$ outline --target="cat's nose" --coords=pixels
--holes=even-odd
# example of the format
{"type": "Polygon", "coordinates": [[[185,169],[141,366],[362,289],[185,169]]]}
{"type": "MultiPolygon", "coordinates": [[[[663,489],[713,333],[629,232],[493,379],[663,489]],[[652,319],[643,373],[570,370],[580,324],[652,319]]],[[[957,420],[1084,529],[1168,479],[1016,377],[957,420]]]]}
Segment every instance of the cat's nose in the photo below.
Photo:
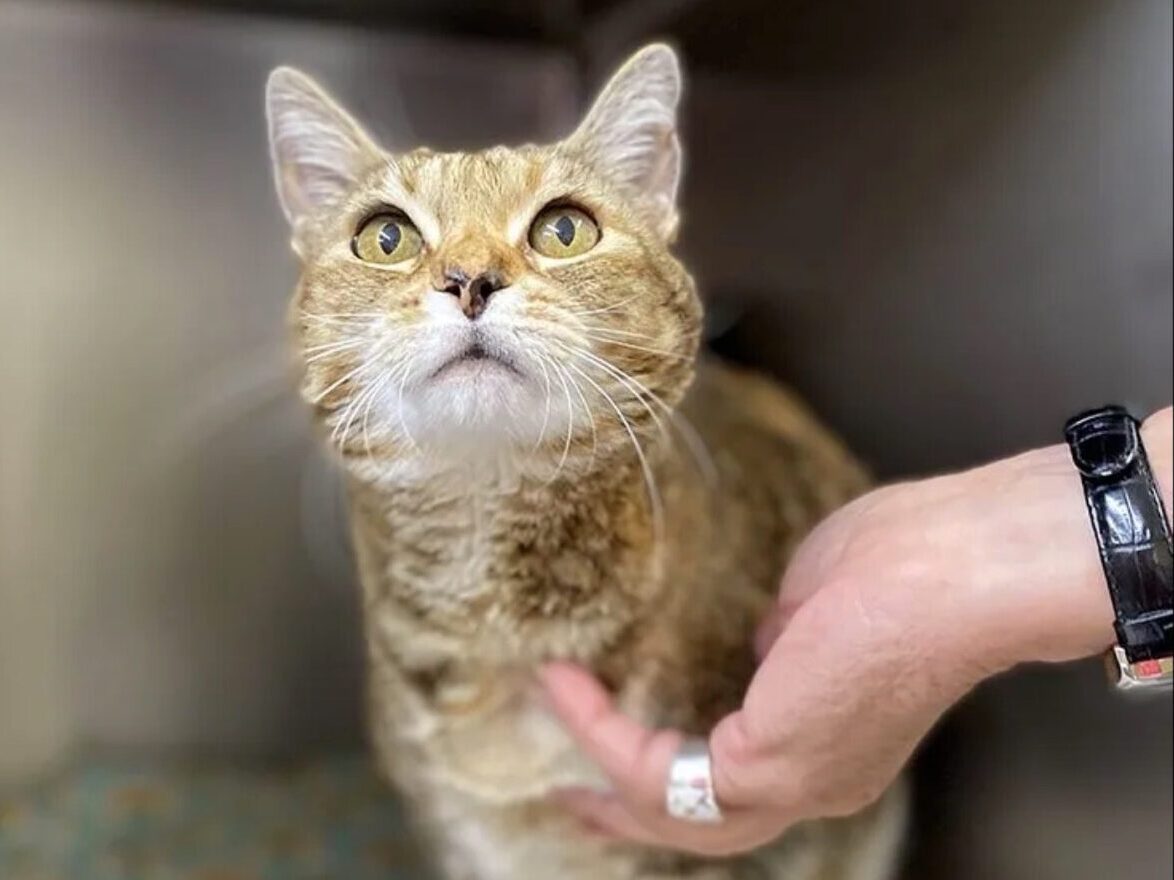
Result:
{"type": "Polygon", "coordinates": [[[460,269],[450,269],[445,272],[437,289],[458,297],[461,309],[470,320],[475,319],[483,313],[487,306],[489,299],[495,292],[508,285],[497,272],[486,272],[473,276],[460,269]]]}

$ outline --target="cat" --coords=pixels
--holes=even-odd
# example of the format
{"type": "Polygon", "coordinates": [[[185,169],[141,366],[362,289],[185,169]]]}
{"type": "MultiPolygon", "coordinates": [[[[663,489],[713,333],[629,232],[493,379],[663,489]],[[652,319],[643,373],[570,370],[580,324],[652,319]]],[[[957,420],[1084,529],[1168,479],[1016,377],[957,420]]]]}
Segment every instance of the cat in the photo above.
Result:
{"type": "Polygon", "coordinates": [[[559,657],[587,665],[613,690],[624,710],[645,723],[701,734],[738,703],[754,667],[751,632],[773,597],[790,551],[816,521],[867,487],[864,472],[840,443],[788,392],[762,377],[698,357],[703,312],[691,277],[669,250],[677,232],[681,151],[675,122],[682,81],[674,50],[658,43],[636,53],[612,78],[575,132],[554,146],[496,147],[473,153],[385,152],[313,80],[287,67],[273,71],[267,87],[267,113],[278,192],[302,271],[290,314],[303,374],[300,390],[345,470],[369,664],[370,730],[378,767],[405,795],[442,876],[452,880],[615,880],[769,878],[792,880],[879,880],[892,876],[904,806],[898,790],[854,818],[802,824],[753,854],[713,861],[602,840],[586,834],[547,797],[556,788],[603,783],[544,708],[533,678],[539,663],[559,657]]]}

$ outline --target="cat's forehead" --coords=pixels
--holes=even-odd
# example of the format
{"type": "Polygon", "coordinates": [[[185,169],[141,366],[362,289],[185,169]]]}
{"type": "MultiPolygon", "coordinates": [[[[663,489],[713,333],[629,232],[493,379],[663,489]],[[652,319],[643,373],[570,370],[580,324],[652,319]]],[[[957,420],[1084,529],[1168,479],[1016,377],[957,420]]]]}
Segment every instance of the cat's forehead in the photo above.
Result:
{"type": "Polygon", "coordinates": [[[436,152],[422,149],[395,157],[385,170],[378,184],[392,196],[399,190],[412,202],[428,208],[441,226],[449,226],[473,218],[505,225],[516,213],[575,191],[581,191],[585,183],[581,170],[554,147],[524,146],[520,147],[496,147],[475,152],[436,152]]]}

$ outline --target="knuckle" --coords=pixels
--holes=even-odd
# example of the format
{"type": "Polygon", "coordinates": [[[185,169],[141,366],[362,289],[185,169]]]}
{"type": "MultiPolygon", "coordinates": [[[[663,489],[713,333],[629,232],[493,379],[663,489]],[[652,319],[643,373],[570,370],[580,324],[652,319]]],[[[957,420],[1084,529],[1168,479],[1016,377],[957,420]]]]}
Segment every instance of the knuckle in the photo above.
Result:
{"type": "Polygon", "coordinates": [[[710,738],[710,742],[715,788],[721,799],[738,804],[753,800],[762,783],[762,772],[755,769],[757,752],[740,713],[728,717],[718,724],[710,738]]]}
{"type": "Polygon", "coordinates": [[[829,817],[844,817],[864,811],[881,799],[887,789],[887,783],[876,775],[861,775],[835,789],[825,789],[811,799],[820,805],[820,814],[829,817]]]}

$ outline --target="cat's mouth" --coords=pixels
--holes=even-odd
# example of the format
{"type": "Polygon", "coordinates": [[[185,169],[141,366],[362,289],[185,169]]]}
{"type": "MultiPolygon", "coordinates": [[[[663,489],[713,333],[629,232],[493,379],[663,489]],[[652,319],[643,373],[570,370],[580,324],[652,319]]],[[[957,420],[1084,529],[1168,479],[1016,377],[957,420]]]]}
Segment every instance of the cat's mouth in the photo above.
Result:
{"type": "Polygon", "coordinates": [[[511,359],[497,352],[490,351],[477,342],[472,342],[463,351],[440,366],[432,375],[433,379],[445,378],[460,375],[476,375],[489,371],[504,371],[521,378],[521,373],[511,359]]]}

